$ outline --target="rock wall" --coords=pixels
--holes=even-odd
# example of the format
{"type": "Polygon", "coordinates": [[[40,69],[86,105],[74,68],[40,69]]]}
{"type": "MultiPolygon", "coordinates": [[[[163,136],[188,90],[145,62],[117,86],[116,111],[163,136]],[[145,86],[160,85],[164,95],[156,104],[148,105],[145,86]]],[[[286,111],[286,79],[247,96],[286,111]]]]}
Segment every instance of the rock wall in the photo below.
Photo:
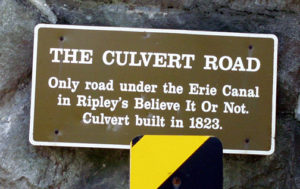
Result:
{"type": "Polygon", "coordinates": [[[300,91],[300,0],[210,0],[146,0],[140,1],[132,0],[7,0],[0,0],[0,188],[90,188],[119,189],[128,188],[129,160],[129,152],[125,150],[114,150],[71,148],[35,147],[28,143],[30,100],[33,32],[34,26],[38,23],[47,23],[87,25],[140,27],[239,32],[262,33],[275,33],[279,39],[278,84],[276,148],[274,155],[267,156],[224,155],[224,188],[228,189],[245,188],[273,188],[277,189],[300,188],[300,126],[299,121],[300,101],[299,97],[300,91]]]}

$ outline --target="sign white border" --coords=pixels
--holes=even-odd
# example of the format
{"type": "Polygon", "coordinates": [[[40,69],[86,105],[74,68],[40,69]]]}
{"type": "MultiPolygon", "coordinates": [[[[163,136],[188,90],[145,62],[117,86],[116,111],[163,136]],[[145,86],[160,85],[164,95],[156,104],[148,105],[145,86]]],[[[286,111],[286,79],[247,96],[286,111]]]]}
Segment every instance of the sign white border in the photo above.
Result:
{"type": "Polygon", "coordinates": [[[272,106],[272,120],[271,149],[268,151],[246,150],[242,150],[224,149],[223,152],[229,154],[238,154],[261,155],[271,155],[275,150],[275,133],[276,111],[276,101],[277,79],[277,59],[278,43],[278,39],[275,35],[271,34],[264,34],[244,33],[222,32],[199,31],[181,30],[159,29],[132,28],[120,27],[111,27],[89,26],[66,25],[44,24],[37,24],[34,30],[34,46],[33,59],[32,82],[31,101],[30,124],[29,140],[32,145],[43,146],[49,146],[72,147],[82,147],[101,148],[124,149],[130,149],[130,144],[126,145],[105,144],[89,143],[78,143],[56,142],[47,142],[35,141],[33,138],[34,116],[36,79],[37,50],[38,46],[38,32],[40,28],[72,29],[83,30],[113,31],[137,32],[160,33],[186,34],[199,35],[219,36],[242,37],[265,38],[270,38],[274,40],[273,68],[273,83],[272,106]]]}

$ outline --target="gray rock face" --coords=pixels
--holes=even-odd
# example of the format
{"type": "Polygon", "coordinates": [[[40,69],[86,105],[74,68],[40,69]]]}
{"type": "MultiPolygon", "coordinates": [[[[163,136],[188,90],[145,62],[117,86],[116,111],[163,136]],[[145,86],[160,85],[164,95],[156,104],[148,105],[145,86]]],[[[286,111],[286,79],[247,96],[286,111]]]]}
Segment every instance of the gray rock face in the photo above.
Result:
{"type": "Polygon", "coordinates": [[[300,2],[279,0],[259,1],[246,0],[240,1],[216,0],[210,1],[182,0],[184,1],[150,0],[141,1],[131,0],[123,1],[101,0],[30,0],[26,1],[14,0],[0,0],[0,165],[0,188],[100,188],[109,189],[128,188],[129,160],[129,152],[122,150],[86,149],[76,148],[34,147],[28,143],[29,120],[33,29],[38,22],[67,24],[159,28],[166,28],[217,31],[226,31],[260,33],[273,33],[277,35],[279,40],[277,120],[276,147],[275,153],[270,156],[258,156],[224,155],[224,188],[232,189],[239,188],[300,188],[300,122],[295,119],[300,88],[300,2]]]}
{"type": "Polygon", "coordinates": [[[34,12],[30,12],[30,10],[18,5],[15,1],[0,1],[0,8],[1,12],[0,21],[0,39],[1,43],[0,48],[0,76],[1,80],[0,85],[0,98],[4,98],[4,95],[9,95],[23,78],[27,78],[30,74],[31,66],[32,42],[33,33],[32,30],[37,22],[38,22],[37,17],[34,12]]]}
{"type": "Polygon", "coordinates": [[[297,104],[295,110],[295,117],[299,122],[300,120],[300,95],[299,95],[297,104]]]}

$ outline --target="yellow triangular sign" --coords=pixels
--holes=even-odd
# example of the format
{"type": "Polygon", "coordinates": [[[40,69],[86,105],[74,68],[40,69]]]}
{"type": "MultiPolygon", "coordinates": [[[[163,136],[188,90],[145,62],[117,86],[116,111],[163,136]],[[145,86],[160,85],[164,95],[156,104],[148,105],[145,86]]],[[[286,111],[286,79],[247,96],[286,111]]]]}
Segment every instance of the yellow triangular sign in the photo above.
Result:
{"type": "Polygon", "coordinates": [[[130,160],[130,189],[156,189],[167,179],[209,138],[209,136],[170,136],[148,135],[144,135],[139,141],[134,144],[133,142],[131,143],[130,160]]]}

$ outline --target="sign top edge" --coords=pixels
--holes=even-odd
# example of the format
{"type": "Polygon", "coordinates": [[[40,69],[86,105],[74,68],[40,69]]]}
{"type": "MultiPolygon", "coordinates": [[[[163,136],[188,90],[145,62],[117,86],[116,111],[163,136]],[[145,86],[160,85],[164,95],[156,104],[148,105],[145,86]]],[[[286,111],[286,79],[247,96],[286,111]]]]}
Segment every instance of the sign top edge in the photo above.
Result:
{"type": "Polygon", "coordinates": [[[251,33],[249,33],[229,32],[211,31],[189,30],[179,29],[170,29],[148,28],[143,28],[127,27],[123,27],[101,26],[95,26],[73,25],[51,24],[37,24],[34,29],[36,34],[37,34],[39,29],[42,28],[64,29],[74,29],[81,30],[88,29],[86,30],[110,31],[114,31],[135,32],[143,32],[160,33],[187,34],[202,35],[206,35],[236,37],[242,37],[263,38],[270,38],[274,40],[275,44],[279,43],[278,42],[278,37],[274,34],[251,33]]]}

